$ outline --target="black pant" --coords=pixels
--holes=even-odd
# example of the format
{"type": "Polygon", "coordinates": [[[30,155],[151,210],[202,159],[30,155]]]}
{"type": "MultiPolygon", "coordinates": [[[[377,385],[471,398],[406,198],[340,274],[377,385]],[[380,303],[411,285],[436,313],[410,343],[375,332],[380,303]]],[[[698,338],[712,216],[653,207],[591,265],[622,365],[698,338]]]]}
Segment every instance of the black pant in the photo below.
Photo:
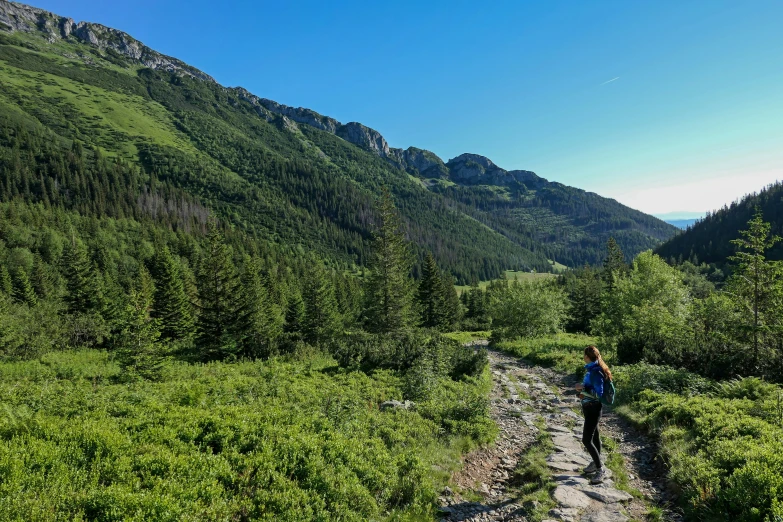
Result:
{"type": "Polygon", "coordinates": [[[600,469],[602,466],[600,459],[601,447],[601,443],[598,428],[599,421],[602,414],[602,403],[595,401],[590,401],[582,404],[583,415],[585,419],[582,442],[591,456],[596,466],[600,469]]]}

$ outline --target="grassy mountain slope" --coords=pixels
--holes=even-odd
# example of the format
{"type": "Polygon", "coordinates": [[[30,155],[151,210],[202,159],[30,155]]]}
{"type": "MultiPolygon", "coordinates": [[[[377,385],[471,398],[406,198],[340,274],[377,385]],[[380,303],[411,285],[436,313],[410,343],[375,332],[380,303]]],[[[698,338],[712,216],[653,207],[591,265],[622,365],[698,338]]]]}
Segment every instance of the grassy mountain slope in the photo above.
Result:
{"type": "MultiPolygon", "coordinates": [[[[740,237],[740,231],[747,229],[747,224],[758,208],[763,214],[764,220],[771,223],[773,234],[783,236],[783,184],[778,183],[769,186],[757,194],[751,194],[701,219],[688,229],[657,248],[655,252],[667,259],[694,259],[699,262],[714,263],[722,266],[735,251],[735,247],[729,242],[740,237]]],[[[779,244],[768,253],[771,259],[783,259],[783,244],[779,244]]]]}
{"type": "MultiPolygon", "coordinates": [[[[534,177],[535,183],[456,184],[448,178],[455,172],[429,151],[389,149],[380,134],[359,124],[345,125],[307,110],[286,108],[250,95],[247,91],[222,87],[205,74],[170,57],[160,55],[124,33],[95,24],[75,23],[55,15],[0,0],[0,132],[7,138],[24,129],[68,150],[75,141],[90,151],[140,167],[147,180],[141,191],[161,181],[224,217],[249,234],[279,244],[314,250],[347,266],[364,264],[373,217],[372,203],[384,184],[392,190],[420,259],[426,249],[461,281],[498,277],[505,268],[548,270],[552,259],[570,266],[600,262],[604,240],[613,234],[629,256],[652,247],[675,231],[660,221],[596,195],[534,177]],[[434,169],[446,174],[436,181],[428,177],[434,169]],[[425,173],[413,167],[436,164],[425,173]]],[[[5,157],[13,157],[8,139],[0,141],[5,157]]],[[[28,200],[36,201],[35,194],[23,194],[28,200]]],[[[7,188],[7,197],[17,197],[7,188]]]]}

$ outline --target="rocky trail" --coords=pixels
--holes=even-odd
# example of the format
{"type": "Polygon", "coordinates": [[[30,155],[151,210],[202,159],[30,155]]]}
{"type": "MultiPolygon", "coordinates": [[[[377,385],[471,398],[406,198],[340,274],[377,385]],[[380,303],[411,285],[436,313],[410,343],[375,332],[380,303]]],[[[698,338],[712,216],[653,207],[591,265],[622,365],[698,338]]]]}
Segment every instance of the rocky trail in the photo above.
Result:
{"type": "MultiPolygon", "coordinates": [[[[572,389],[573,381],[552,370],[532,366],[513,356],[490,350],[489,357],[493,379],[491,414],[499,428],[499,435],[493,445],[476,450],[465,457],[462,469],[452,478],[453,488],[446,488],[440,499],[443,521],[525,521],[537,503],[523,505],[520,495],[520,479],[515,473],[521,460],[540,440],[542,429],[551,440],[545,459],[555,485],[551,495],[555,505],[542,519],[581,522],[622,522],[630,520],[645,520],[650,506],[663,506],[669,503],[661,470],[654,465],[655,451],[653,443],[606,409],[600,427],[602,437],[606,440],[607,436],[615,441],[616,449],[623,457],[629,488],[639,493],[635,496],[617,488],[610,472],[609,477],[602,485],[591,485],[582,472],[591,459],[581,443],[583,420],[579,412],[580,403],[572,389]]],[[[676,513],[663,509],[663,520],[681,520],[676,513]]]]}

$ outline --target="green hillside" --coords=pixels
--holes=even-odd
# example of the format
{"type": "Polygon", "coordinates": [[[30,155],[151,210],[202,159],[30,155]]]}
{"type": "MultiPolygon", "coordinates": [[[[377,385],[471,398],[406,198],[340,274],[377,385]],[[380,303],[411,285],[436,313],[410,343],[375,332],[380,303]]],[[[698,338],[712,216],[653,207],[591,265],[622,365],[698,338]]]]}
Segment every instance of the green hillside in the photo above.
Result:
{"type": "MultiPolygon", "coordinates": [[[[783,197],[783,185],[776,183],[755,194],[749,195],[708,215],[683,232],[657,248],[655,252],[666,259],[678,261],[685,260],[692,260],[702,263],[725,265],[729,257],[736,253],[736,246],[730,242],[740,236],[740,231],[747,229],[747,224],[753,217],[757,209],[761,210],[764,220],[771,224],[772,234],[783,236],[783,207],[780,202],[783,197]]],[[[779,244],[768,252],[768,258],[776,260],[783,260],[783,245],[779,244]]]]}
{"type": "MultiPolygon", "coordinates": [[[[53,171],[23,152],[27,144],[18,139],[21,132],[47,144],[50,158],[62,157],[76,142],[89,155],[96,154],[140,168],[135,197],[149,206],[156,197],[153,186],[165,186],[166,190],[216,213],[253,237],[288,247],[299,245],[349,267],[365,264],[373,220],[372,203],[384,185],[390,188],[405,219],[407,232],[421,261],[427,250],[462,283],[497,278],[505,269],[548,271],[552,259],[568,266],[600,263],[602,246],[611,234],[631,256],[668,238],[675,230],[658,220],[598,196],[538,178],[537,184],[478,184],[432,183],[432,168],[423,173],[412,166],[443,163],[429,151],[389,149],[380,134],[359,124],[343,124],[304,109],[292,109],[255,97],[243,89],[226,88],[186,64],[154,52],[126,34],[94,24],[76,23],[46,12],[2,1],[0,7],[0,49],[0,150],[4,159],[3,201],[19,197],[28,202],[43,202],[43,192],[24,188],[32,183],[48,184],[53,171]],[[19,143],[20,164],[12,143],[19,143]]],[[[77,188],[59,202],[68,208],[77,188]]],[[[113,210],[106,208],[81,209],[99,215],[113,210]]],[[[439,165],[440,170],[453,177],[455,168],[439,165]]]]}

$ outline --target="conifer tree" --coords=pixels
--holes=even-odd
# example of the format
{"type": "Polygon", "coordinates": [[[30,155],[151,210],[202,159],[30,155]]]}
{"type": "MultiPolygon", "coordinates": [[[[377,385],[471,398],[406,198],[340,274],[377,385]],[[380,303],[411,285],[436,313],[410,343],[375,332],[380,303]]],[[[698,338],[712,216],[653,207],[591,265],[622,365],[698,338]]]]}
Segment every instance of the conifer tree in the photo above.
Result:
{"type": "Polygon", "coordinates": [[[12,275],[12,296],[17,302],[26,304],[30,306],[37,304],[37,297],[26,272],[22,267],[16,267],[12,275]]]}
{"type": "Polygon", "coordinates": [[[268,292],[260,273],[260,264],[258,259],[246,256],[242,275],[240,292],[241,298],[240,315],[237,327],[237,338],[239,342],[242,355],[249,357],[258,357],[269,356],[272,352],[273,345],[281,333],[279,315],[269,297],[268,292]]]}
{"type": "Polygon", "coordinates": [[[576,275],[569,297],[571,305],[570,320],[570,327],[580,332],[590,333],[591,326],[591,322],[601,314],[601,308],[602,282],[597,272],[588,266],[576,275]]]}
{"type": "Polygon", "coordinates": [[[610,291],[614,288],[616,280],[621,277],[627,272],[628,266],[626,263],[624,254],[613,237],[610,237],[607,243],[607,256],[604,261],[603,268],[604,266],[605,277],[607,286],[610,291]]]}
{"type": "Polygon", "coordinates": [[[194,322],[191,304],[185,289],[185,282],[179,262],[174,257],[166,246],[157,249],[153,262],[155,287],[152,316],[161,320],[161,338],[169,340],[182,340],[193,336],[194,322]]]}
{"type": "MultiPolygon", "coordinates": [[[[739,337],[748,339],[752,346],[750,373],[759,374],[762,370],[762,348],[770,336],[780,337],[783,332],[783,321],[780,317],[780,310],[783,306],[783,264],[779,261],[766,260],[766,252],[781,241],[781,237],[771,235],[771,225],[763,220],[762,212],[757,208],[755,215],[748,223],[748,229],[741,231],[742,238],[730,241],[739,248],[737,253],[729,258],[735,263],[734,272],[727,282],[726,291],[740,311],[740,316],[746,319],[741,324],[735,325],[739,337]]],[[[780,341],[769,344],[780,345],[780,341]]],[[[778,355],[783,357],[783,351],[778,355]]]]}
{"type": "Polygon", "coordinates": [[[36,294],[41,298],[47,298],[54,290],[54,281],[48,266],[44,262],[39,254],[35,254],[32,271],[30,279],[36,294]]]}
{"type": "Polygon", "coordinates": [[[96,276],[88,258],[85,248],[73,238],[72,242],[67,242],[63,251],[62,260],[62,270],[66,283],[66,292],[64,300],[70,313],[83,313],[93,311],[99,311],[101,303],[101,292],[96,276]]]}
{"type": "Polygon", "coordinates": [[[442,328],[446,320],[445,298],[440,271],[432,255],[428,252],[422,270],[422,276],[419,283],[418,290],[418,302],[421,313],[421,325],[427,328],[442,328]]]}
{"type": "Polygon", "coordinates": [[[8,271],[5,264],[0,264],[0,293],[10,297],[13,291],[12,280],[8,271]]]}
{"type": "Polygon", "coordinates": [[[457,323],[461,320],[462,312],[462,306],[456,290],[454,278],[450,275],[441,273],[441,280],[443,299],[443,304],[444,308],[443,317],[442,330],[447,331],[452,330],[457,323]]]}
{"type": "Polygon", "coordinates": [[[212,219],[209,224],[209,230],[207,250],[204,254],[199,272],[199,314],[197,330],[197,345],[204,360],[214,360],[237,356],[239,347],[235,335],[238,310],[238,277],[232,259],[230,247],[226,244],[216,222],[212,219]]]}
{"type": "Polygon", "coordinates": [[[400,218],[388,189],[385,189],[376,210],[379,220],[373,243],[370,270],[365,293],[365,325],[370,332],[377,333],[397,332],[411,327],[415,321],[414,298],[414,287],[410,274],[412,263],[409,245],[404,237],[400,218]]]}
{"type": "Polygon", "coordinates": [[[305,341],[314,345],[325,343],[340,333],[342,324],[332,282],[321,267],[312,269],[306,279],[303,289],[302,299],[304,303],[304,314],[302,324],[302,333],[305,341]]]}
{"type": "Polygon", "coordinates": [[[121,330],[118,335],[119,339],[117,354],[118,361],[122,369],[131,377],[137,375],[145,379],[154,380],[158,379],[165,363],[165,354],[163,348],[158,341],[160,336],[160,320],[151,316],[154,292],[154,287],[152,279],[145,267],[141,266],[139,282],[136,288],[132,289],[124,311],[121,330]]]}
{"type": "Polygon", "coordinates": [[[289,293],[286,308],[285,317],[284,332],[290,335],[293,334],[301,334],[302,332],[305,310],[305,306],[302,297],[302,295],[298,289],[292,288],[289,293]]]}

